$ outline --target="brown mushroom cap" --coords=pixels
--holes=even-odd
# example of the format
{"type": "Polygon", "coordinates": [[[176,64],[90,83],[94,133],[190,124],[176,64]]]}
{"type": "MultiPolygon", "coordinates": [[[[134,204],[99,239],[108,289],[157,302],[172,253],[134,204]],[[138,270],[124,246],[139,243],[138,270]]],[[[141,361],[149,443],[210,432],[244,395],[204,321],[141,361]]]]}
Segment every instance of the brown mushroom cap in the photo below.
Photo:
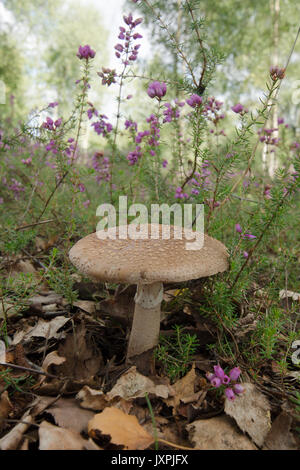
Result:
{"type": "MultiPolygon", "coordinates": [[[[118,227],[116,239],[99,239],[95,232],[80,240],[73,246],[69,253],[70,260],[84,275],[99,281],[104,281],[133,284],[159,282],[178,282],[205,277],[224,271],[228,268],[228,254],[225,246],[220,242],[207,235],[204,235],[204,246],[199,250],[186,250],[186,242],[192,242],[184,238],[184,231],[181,239],[175,239],[171,236],[175,227],[171,226],[171,235],[170,239],[154,239],[150,237],[151,224],[149,224],[149,239],[118,239],[118,227]]],[[[159,228],[161,234],[161,224],[159,228]]]]}

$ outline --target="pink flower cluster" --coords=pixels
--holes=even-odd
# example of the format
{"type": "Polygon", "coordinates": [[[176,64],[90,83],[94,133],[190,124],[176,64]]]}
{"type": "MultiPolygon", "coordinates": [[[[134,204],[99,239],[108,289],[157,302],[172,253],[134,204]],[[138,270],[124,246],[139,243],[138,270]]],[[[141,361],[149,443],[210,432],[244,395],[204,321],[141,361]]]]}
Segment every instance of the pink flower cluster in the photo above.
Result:
{"type": "Polygon", "coordinates": [[[224,130],[218,130],[217,127],[220,121],[224,119],[226,115],[222,112],[220,112],[223,105],[223,102],[219,101],[214,97],[210,97],[207,101],[204,107],[204,111],[203,112],[207,119],[212,122],[215,128],[216,129],[210,129],[210,133],[217,135],[224,135],[225,137],[225,133],[224,130]]]}
{"type": "Polygon", "coordinates": [[[60,126],[62,122],[62,118],[60,118],[54,121],[49,117],[47,117],[45,122],[43,122],[42,127],[43,128],[47,129],[51,131],[55,131],[60,126]]]}
{"type": "Polygon", "coordinates": [[[270,67],[270,76],[273,81],[277,81],[278,79],[282,80],[284,78],[285,74],[285,68],[280,68],[277,66],[274,66],[270,67]]]}
{"type": "Polygon", "coordinates": [[[174,120],[179,119],[180,115],[180,108],[184,106],[185,106],[185,102],[180,102],[177,98],[174,100],[174,104],[169,103],[165,103],[164,105],[166,109],[163,112],[164,117],[163,122],[171,122],[174,120]]]}
{"type": "Polygon", "coordinates": [[[186,100],[187,104],[193,108],[195,108],[201,105],[203,100],[201,99],[203,98],[196,94],[192,94],[189,99],[186,100]]]}
{"type": "Polygon", "coordinates": [[[131,13],[127,16],[123,15],[123,19],[128,28],[122,27],[124,26],[119,27],[120,32],[117,39],[125,43],[118,43],[114,46],[116,58],[121,58],[122,53],[124,58],[123,63],[125,65],[129,65],[129,63],[135,61],[137,58],[140,44],[133,45],[133,41],[142,38],[142,35],[138,33],[134,33],[133,31],[143,20],[142,18],[138,18],[134,21],[131,13]]]}
{"type": "Polygon", "coordinates": [[[79,48],[77,54],[76,54],[79,59],[82,60],[82,59],[89,60],[91,57],[91,59],[95,57],[96,52],[94,50],[93,51],[89,45],[84,45],[86,46],[79,46],[79,48]]]}
{"type": "Polygon", "coordinates": [[[225,372],[219,364],[214,367],[214,373],[208,373],[205,375],[214,388],[218,388],[222,386],[222,385],[226,386],[225,393],[226,397],[230,400],[235,400],[236,396],[244,392],[244,388],[240,383],[236,383],[240,376],[241,371],[238,366],[234,368],[229,372],[229,376],[225,374],[225,372]],[[232,386],[228,387],[229,383],[232,386]]]}
{"type": "Polygon", "coordinates": [[[126,158],[127,159],[130,166],[135,165],[142,156],[141,148],[140,146],[136,146],[135,150],[129,152],[126,158]]]}
{"type": "MultiPolygon", "coordinates": [[[[134,150],[128,153],[126,158],[131,166],[137,163],[142,156],[142,149],[140,145],[147,136],[146,144],[151,148],[147,149],[152,157],[156,155],[155,148],[159,146],[160,132],[159,120],[153,113],[146,120],[150,125],[150,129],[138,132],[135,137],[135,143],[138,144],[134,150]]],[[[137,125],[134,121],[126,120],[125,123],[125,128],[130,129],[133,134],[134,135],[137,130],[137,125]]]]}
{"type": "MultiPolygon", "coordinates": [[[[99,120],[92,123],[92,128],[93,126],[95,131],[98,135],[102,135],[104,137],[109,133],[112,131],[113,127],[111,123],[107,122],[108,118],[106,115],[102,114],[100,115],[99,116],[99,120]]],[[[98,112],[96,111],[92,112],[96,115],[98,115],[98,112]]]]}
{"type": "Polygon", "coordinates": [[[237,104],[231,107],[232,111],[233,111],[238,114],[243,115],[247,113],[248,113],[248,109],[245,108],[241,103],[237,103],[237,104]]]}
{"type": "Polygon", "coordinates": [[[186,199],[190,196],[186,193],[184,193],[181,187],[177,187],[175,193],[175,199],[186,199]]]}
{"type": "Polygon", "coordinates": [[[165,83],[163,82],[155,81],[149,84],[147,92],[150,98],[156,98],[160,100],[165,95],[167,91],[167,87],[165,83]]]}
{"type": "Polygon", "coordinates": [[[102,79],[102,85],[106,85],[109,87],[111,84],[116,83],[116,79],[117,75],[116,71],[113,69],[106,68],[102,67],[102,71],[97,73],[102,79]]]}
{"type": "Polygon", "coordinates": [[[235,225],[235,230],[240,234],[243,239],[255,239],[256,237],[256,236],[248,232],[247,233],[243,233],[243,231],[241,226],[239,223],[235,225]]]}
{"type": "Polygon", "coordinates": [[[259,140],[267,145],[278,145],[280,139],[272,136],[273,133],[279,129],[275,128],[268,128],[270,129],[264,128],[265,129],[260,128],[257,132],[260,137],[259,140]]]}
{"type": "Polygon", "coordinates": [[[104,181],[108,182],[110,179],[110,165],[109,158],[103,156],[105,155],[101,152],[97,152],[93,155],[92,160],[92,166],[96,173],[96,183],[101,184],[103,180],[104,181]]]}

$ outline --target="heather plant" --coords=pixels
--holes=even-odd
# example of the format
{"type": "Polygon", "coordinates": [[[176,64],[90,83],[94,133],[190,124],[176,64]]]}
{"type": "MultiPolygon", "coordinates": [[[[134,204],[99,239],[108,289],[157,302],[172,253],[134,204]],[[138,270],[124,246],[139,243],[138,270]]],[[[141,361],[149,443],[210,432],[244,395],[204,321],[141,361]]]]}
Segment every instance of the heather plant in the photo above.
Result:
{"type": "Polygon", "coordinates": [[[235,400],[236,397],[244,392],[244,387],[239,383],[237,383],[241,373],[240,367],[235,367],[229,371],[228,376],[220,365],[216,365],[214,368],[214,373],[210,373],[210,372],[206,374],[207,378],[211,384],[215,389],[220,389],[220,391],[224,392],[227,399],[231,401],[235,400]]]}
{"type": "Polygon", "coordinates": [[[156,357],[165,372],[169,377],[172,383],[185,375],[191,367],[192,363],[192,359],[198,347],[198,341],[196,335],[192,335],[185,333],[180,325],[174,325],[174,333],[168,337],[161,336],[159,345],[156,351],[156,357]]]}

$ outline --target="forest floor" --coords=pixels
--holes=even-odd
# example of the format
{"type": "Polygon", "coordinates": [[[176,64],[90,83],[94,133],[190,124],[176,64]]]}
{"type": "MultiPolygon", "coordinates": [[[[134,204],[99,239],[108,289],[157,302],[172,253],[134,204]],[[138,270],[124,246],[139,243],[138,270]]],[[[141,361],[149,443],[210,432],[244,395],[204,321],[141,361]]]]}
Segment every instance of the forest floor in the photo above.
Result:
{"type": "MultiPolygon", "coordinates": [[[[6,306],[8,316],[7,333],[9,340],[3,361],[9,365],[0,365],[0,450],[102,449],[117,450],[167,449],[250,450],[294,450],[300,448],[299,422],[300,418],[300,402],[294,399],[300,372],[296,365],[284,377],[273,360],[266,360],[258,375],[239,359],[242,372],[244,392],[231,402],[212,387],[206,376],[220,360],[224,369],[230,366],[226,357],[217,357],[213,349],[206,346],[214,343],[219,334],[215,326],[209,318],[200,317],[196,307],[200,301],[201,283],[193,280],[182,290],[170,285],[165,287],[161,328],[161,337],[172,339],[179,324],[181,334],[188,334],[197,338],[197,351],[188,358],[179,376],[170,377],[167,360],[156,359],[154,375],[145,376],[134,366],[126,366],[125,362],[128,328],[132,319],[134,286],[117,288],[86,281],[75,273],[76,281],[74,287],[78,292],[78,300],[71,306],[65,298],[52,290],[44,282],[26,304],[20,316],[6,306]],[[190,296],[180,295],[188,290],[190,296]]],[[[234,332],[234,342],[238,351],[240,343],[254,325],[248,317],[234,332]]],[[[17,261],[20,269],[35,271],[34,261],[17,261]]]]}

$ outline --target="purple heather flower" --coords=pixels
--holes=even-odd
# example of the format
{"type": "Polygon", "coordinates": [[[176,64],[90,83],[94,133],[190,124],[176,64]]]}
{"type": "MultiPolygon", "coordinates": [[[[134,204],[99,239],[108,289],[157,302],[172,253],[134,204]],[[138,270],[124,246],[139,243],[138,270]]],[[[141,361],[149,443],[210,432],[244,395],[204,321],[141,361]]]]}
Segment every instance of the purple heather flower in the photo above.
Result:
{"type": "Polygon", "coordinates": [[[215,377],[211,379],[211,383],[215,388],[219,388],[221,386],[222,382],[220,378],[219,377],[215,377]]]}
{"type": "Polygon", "coordinates": [[[86,46],[79,46],[79,48],[77,54],[76,53],[77,57],[81,60],[84,59],[88,60],[90,58],[94,58],[96,53],[94,50],[93,51],[89,45],[84,45],[86,46]]]}
{"type": "Polygon", "coordinates": [[[89,208],[88,207],[90,204],[90,200],[87,200],[82,203],[85,208],[89,208]]]}
{"type": "Polygon", "coordinates": [[[32,157],[28,157],[30,158],[24,159],[21,160],[23,164],[27,165],[28,167],[32,162],[32,157]]]}
{"type": "Polygon", "coordinates": [[[183,199],[188,198],[188,194],[182,192],[182,188],[181,187],[177,187],[176,189],[175,196],[176,199],[183,199]]]}
{"type": "Polygon", "coordinates": [[[133,23],[134,27],[135,27],[143,22],[143,18],[137,18],[133,23]]]}
{"type": "Polygon", "coordinates": [[[233,390],[231,389],[233,388],[228,388],[225,390],[225,394],[227,398],[231,401],[233,401],[235,399],[235,395],[233,390]]]}
{"type": "Polygon", "coordinates": [[[52,149],[52,152],[55,148],[55,144],[56,144],[54,140],[51,140],[45,147],[45,148],[47,151],[51,151],[52,149]]]}
{"type": "Polygon", "coordinates": [[[53,108],[57,106],[58,106],[59,103],[57,102],[52,102],[48,104],[48,107],[53,108]]]}
{"type": "Polygon", "coordinates": [[[167,89],[166,84],[163,82],[155,81],[151,83],[150,82],[147,92],[150,98],[155,98],[156,96],[159,100],[160,99],[164,96],[165,96],[167,89]]]}
{"type": "Polygon", "coordinates": [[[233,388],[235,393],[238,394],[239,394],[243,393],[245,389],[244,388],[241,384],[234,384],[233,388]]]}
{"type": "Polygon", "coordinates": [[[102,114],[102,115],[99,116],[99,121],[92,123],[92,128],[93,126],[95,131],[98,135],[102,135],[105,137],[107,133],[109,133],[112,131],[113,127],[109,122],[104,122],[108,119],[107,116],[106,116],[102,114]]]}
{"type": "Polygon", "coordinates": [[[166,168],[168,164],[168,161],[167,160],[163,160],[162,164],[163,168],[166,168]]]}
{"type": "Polygon", "coordinates": [[[231,379],[225,374],[222,380],[222,383],[226,385],[227,385],[229,384],[231,379]]]}
{"type": "Polygon", "coordinates": [[[284,118],[278,118],[278,125],[285,123],[284,122],[284,118]]]}
{"type": "Polygon", "coordinates": [[[141,149],[140,145],[139,147],[138,145],[135,150],[129,153],[126,158],[127,158],[129,165],[135,165],[142,156],[141,149]]]}
{"type": "Polygon", "coordinates": [[[131,12],[128,16],[127,18],[124,14],[123,19],[126,25],[127,24],[129,26],[131,26],[133,22],[133,18],[131,12]]]}
{"type": "Polygon", "coordinates": [[[236,367],[232,369],[229,374],[230,378],[235,381],[238,380],[239,377],[241,373],[241,371],[239,367],[236,367]]]}
{"type": "Polygon", "coordinates": [[[122,53],[124,49],[124,47],[120,44],[115,45],[114,47],[117,51],[122,53]]]}
{"type": "Polygon", "coordinates": [[[57,119],[54,123],[54,124],[56,128],[60,126],[62,122],[62,118],[57,119]]]}
{"type": "Polygon", "coordinates": [[[270,68],[270,74],[271,78],[273,81],[277,81],[278,79],[282,80],[284,78],[285,74],[285,68],[280,68],[277,66],[273,66],[271,67],[270,68]]]}
{"type": "Polygon", "coordinates": [[[79,183],[78,186],[79,191],[81,192],[85,192],[85,187],[83,183],[79,183]]]}
{"type": "Polygon", "coordinates": [[[206,375],[207,378],[210,382],[214,377],[215,379],[215,374],[211,373],[212,372],[207,372],[206,375]]]}
{"type": "Polygon", "coordinates": [[[236,224],[235,226],[235,230],[239,233],[242,233],[242,229],[240,224],[236,224]]]}
{"type": "Polygon", "coordinates": [[[239,114],[244,110],[244,106],[241,104],[239,103],[230,108],[234,111],[234,112],[239,114]]]}
{"type": "Polygon", "coordinates": [[[193,108],[194,108],[201,105],[203,100],[201,99],[203,98],[196,94],[192,94],[189,99],[186,100],[187,104],[193,108]]]}
{"type": "Polygon", "coordinates": [[[248,258],[249,256],[248,252],[244,251],[243,254],[244,258],[248,258]]]}
{"type": "Polygon", "coordinates": [[[135,129],[133,130],[137,131],[137,123],[127,119],[125,122],[125,129],[135,129]]]}
{"type": "Polygon", "coordinates": [[[252,239],[258,238],[256,236],[250,233],[246,233],[243,235],[243,238],[252,239]]]}

